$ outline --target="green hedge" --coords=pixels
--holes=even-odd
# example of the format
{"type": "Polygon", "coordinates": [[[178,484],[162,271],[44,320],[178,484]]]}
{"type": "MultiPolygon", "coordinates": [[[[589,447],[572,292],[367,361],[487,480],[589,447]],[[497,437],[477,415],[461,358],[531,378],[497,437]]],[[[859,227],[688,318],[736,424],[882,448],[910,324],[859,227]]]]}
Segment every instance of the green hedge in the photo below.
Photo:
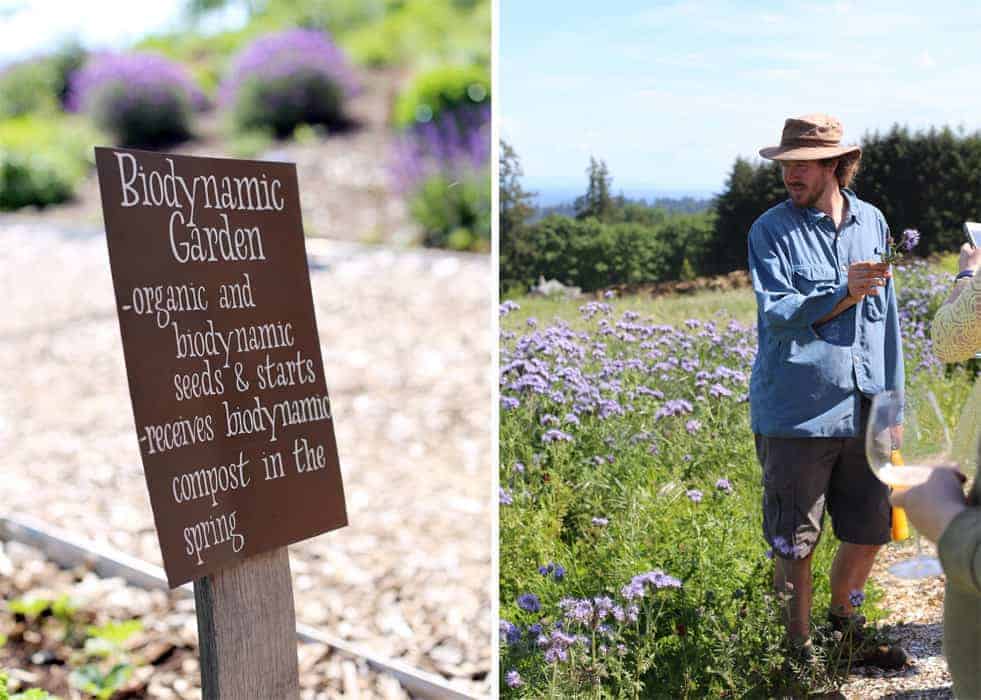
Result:
{"type": "Polygon", "coordinates": [[[527,288],[536,282],[539,276],[591,290],[618,284],[630,284],[683,278],[700,268],[708,252],[714,229],[714,214],[704,213],[689,215],[665,215],[662,223],[654,225],[631,222],[606,224],[593,219],[578,220],[562,216],[550,216],[532,225],[520,228],[501,243],[501,282],[503,290],[527,288]]]}

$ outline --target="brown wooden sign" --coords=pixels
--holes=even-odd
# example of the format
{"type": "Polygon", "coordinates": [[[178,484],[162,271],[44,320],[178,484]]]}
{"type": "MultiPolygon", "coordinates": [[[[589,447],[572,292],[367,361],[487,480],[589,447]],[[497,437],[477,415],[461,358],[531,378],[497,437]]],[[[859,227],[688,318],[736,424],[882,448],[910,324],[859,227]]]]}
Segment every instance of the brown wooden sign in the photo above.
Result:
{"type": "Polygon", "coordinates": [[[291,164],[182,156],[123,149],[96,148],[96,158],[119,321],[138,439],[166,573],[171,587],[196,579],[242,559],[346,525],[347,521],[330,405],[321,358],[304,243],[295,166],[291,164]]]}

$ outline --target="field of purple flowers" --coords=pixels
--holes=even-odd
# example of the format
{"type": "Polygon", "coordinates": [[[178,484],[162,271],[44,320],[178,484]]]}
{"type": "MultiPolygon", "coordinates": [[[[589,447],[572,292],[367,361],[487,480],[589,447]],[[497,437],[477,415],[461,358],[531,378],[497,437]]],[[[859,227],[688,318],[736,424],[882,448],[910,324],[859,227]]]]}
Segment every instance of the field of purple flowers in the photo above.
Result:
{"type": "MultiPolygon", "coordinates": [[[[746,290],[717,296],[717,309],[702,316],[668,323],[650,316],[651,303],[637,298],[558,302],[506,301],[501,305],[501,419],[500,458],[501,616],[500,627],[502,695],[512,697],[755,697],[779,693],[785,662],[781,646],[780,600],[769,592],[772,564],[760,528],[760,476],[748,420],[748,381],[756,350],[755,328],[747,320],[752,294],[746,290]],[[535,308],[555,314],[548,321],[531,316],[535,308]]],[[[931,387],[952,419],[967,396],[969,368],[944,369],[930,351],[929,320],[948,289],[949,274],[919,261],[896,267],[910,383],[931,387]]],[[[832,537],[825,537],[815,556],[815,611],[828,604],[827,573],[833,551],[832,537]]],[[[828,676],[799,678],[806,691],[826,688],[840,680],[831,664],[828,676]]],[[[871,588],[865,606],[871,620],[882,616],[871,588]]]]}

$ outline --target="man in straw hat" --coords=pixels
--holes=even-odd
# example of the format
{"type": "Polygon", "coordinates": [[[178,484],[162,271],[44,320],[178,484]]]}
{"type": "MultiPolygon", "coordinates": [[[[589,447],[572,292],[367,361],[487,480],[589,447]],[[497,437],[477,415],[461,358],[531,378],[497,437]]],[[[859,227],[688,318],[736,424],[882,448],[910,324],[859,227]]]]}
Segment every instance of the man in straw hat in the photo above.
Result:
{"type": "Polygon", "coordinates": [[[855,612],[878,550],[891,539],[889,492],[870,470],[864,452],[864,428],[873,394],[903,387],[904,373],[897,305],[888,265],[879,261],[890,232],[882,213],[847,189],[862,157],[859,146],[841,146],[842,126],[836,118],[818,114],[786,120],[779,146],[761,149],[760,156],[780,162],[789,198],[758,217],[749,232],[749,264],[758,305],[758,352],[752,374],[750,394],[752,428],[763,473],[763,530],[775,556],[774,588],[790,593],[787,622],[790,646],[806,660],[813,660],[809,631],[812,591],[811,560],[827,506],[840,545],[831,569],[831,624],[852,639],[865,662],[896,669],[908,661],[901,648],[875,644],[864,636],[864,619],[855,612]]]}

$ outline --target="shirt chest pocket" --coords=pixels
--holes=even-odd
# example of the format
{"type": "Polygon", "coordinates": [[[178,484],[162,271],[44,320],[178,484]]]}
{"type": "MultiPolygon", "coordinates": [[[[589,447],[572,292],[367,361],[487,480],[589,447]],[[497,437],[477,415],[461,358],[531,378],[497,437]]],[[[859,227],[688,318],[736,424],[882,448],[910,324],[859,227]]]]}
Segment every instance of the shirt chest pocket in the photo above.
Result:
{"type": "Polygon", "coordinates": [[[888,285],[892,283],[888,281],[887,286],[879,287],[877,295],[867,295],[863,298],[862,305],[865,318],[871,321],[880,321],[885,317],[886,311],[886,303],[885,296],[888,285]]]}
{"type": "Polygon", "coordinates": [[[831,265],[817,264],[807,264],[805,265],[794,265],[792,272],[792,281],[795,288],[804,295],[809,295],[820,288],[827,289],[836,283],[835,269],[831,265]]]}

